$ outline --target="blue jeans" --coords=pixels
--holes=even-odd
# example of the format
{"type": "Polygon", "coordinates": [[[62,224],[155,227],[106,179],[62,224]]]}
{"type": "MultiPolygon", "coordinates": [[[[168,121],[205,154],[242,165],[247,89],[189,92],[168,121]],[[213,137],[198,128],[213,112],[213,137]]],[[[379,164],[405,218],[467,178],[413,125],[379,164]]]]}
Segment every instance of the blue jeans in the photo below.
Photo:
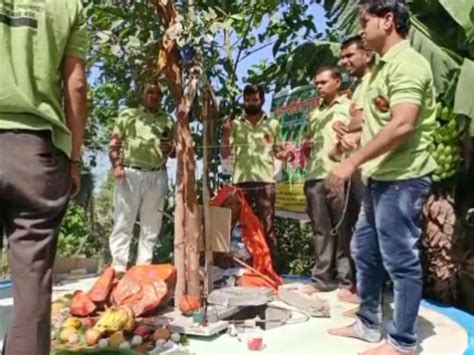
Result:
{"type": "Polygon", "coordinates": [[[427,177],[408,180],[394,181],[369,181],[363,200],[354,238],[352,239],[351,250],[357,273],[357,285],[361,302],[358,314],[358,326],[373,334],[377,333],[381,334],[382,328],[382,307],[381,300],[383,283],[387,272],[394,285],[394,315],[393,320],[388,327],[388,341],[396,348],[401,351],[413,351],[417,346],[416,323],[419,307],[422,296],[422,270],[419,252],[419,241],[421,234],[422,207],[431,190],[431,179],[427,177]]]}

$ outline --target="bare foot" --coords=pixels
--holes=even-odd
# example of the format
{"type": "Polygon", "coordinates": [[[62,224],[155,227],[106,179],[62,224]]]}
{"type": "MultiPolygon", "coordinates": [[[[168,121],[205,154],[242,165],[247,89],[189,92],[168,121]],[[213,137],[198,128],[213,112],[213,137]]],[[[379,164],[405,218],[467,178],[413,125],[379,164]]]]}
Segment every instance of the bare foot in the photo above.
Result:
{"type": "Polygon", "coordinates": [[[408,352],[403,352],[399,351],[393,347],[390,343],[386,342],[384,344],[364,352],[359,354],[360,355],[414,355],[415,353],[414,351],[408,352]]]}
{"type": "Polygon", "coordinates": [[[359,304],[360,302],[359,298],[356,293],[348,289],[341,288],[338,292],[338,296],[339,300],[346,303],[359,304]]]}
{"type": "Polygon", "coordinates": [[[345,317],[351,318],[355,318],[357,317],[357,313],[359,310],[359,308],[357,307],[344,312],[343,313],[342,315],[345,317]]]}
{"type": "Polygon", "coordinates": [[[355,330],[354,325],[350,325],[350,326],[343,327],[341,328],[329,329],[328,332],[331,335],[343,337],[356,338],[361,339],[358,335],[355,330]]]}
{"type": "Polygon", "coordinates": [[[372,343],[377,343],[381,341],[382,337],[379,331],[364,331],[360,335],[356,329],[357,323],[353,324],[342,328],[331,329],[327,330],[330,335],[338,336],[342,337],[353,338],[372,343]]]}

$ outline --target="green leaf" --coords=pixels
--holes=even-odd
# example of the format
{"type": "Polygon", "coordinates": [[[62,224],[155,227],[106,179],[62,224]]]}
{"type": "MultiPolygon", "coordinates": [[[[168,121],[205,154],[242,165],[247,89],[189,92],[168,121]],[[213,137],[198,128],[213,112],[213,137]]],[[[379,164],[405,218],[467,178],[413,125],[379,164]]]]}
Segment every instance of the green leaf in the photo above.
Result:
{"type": "Polygon", "coordinates": [[[101,31],[99,32],[97,32],[96,35],[98,38],[97,43],[99,44],[103,44],[107,43],[110,39],[111,34],[109,33],[111,32],[101,31]]]}
{"type": "Polygon", "coordinates": [[[474,100],[472,92],[472,86],[474,82],[474,61],[470,60],[466,58],[461,68],[461,72],[459,76],[458,84],[457,84],[455,100],[454,105],[454,112],[458,114],[465,115],[471,119],[471,136],[474,136],[474,124],[472,124],[474,121],[474,100]]]}
{"type": "Polygon", "coordinates": [[[446,10],[452,17],[466,32],[466,33],[471,31],[473,27],[473,20],[472,20],[474,5],[474,0],[438,0],[446,10]]]}
{"type": "Polygon", "coordinates": [[[125,21],[124,19],[120,19],[115,21],[111,24],[110,29],[113,30],[122,25],[125,21]]]}
{"type": "Polygon", "coordinates": [[[434,83],[438,93],[442,93],[446,91],[453,79],[454,72],[459,70],[459,65],[455,60],[433,41],[428,30],[416,17],[412,17],[412,23],[413,25],[409,37],[411,43],[414,49],[424,56],[430,64],[433,72],[434,79],[434,83]]]}

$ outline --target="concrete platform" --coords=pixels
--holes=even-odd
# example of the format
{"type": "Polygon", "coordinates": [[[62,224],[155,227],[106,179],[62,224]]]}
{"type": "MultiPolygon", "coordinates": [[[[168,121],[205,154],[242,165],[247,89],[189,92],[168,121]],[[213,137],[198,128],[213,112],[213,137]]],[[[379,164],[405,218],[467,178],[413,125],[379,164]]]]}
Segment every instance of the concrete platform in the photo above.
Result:
{"type": "MultiPolygon", "coordinates": [[[[311,318],[308,322],[284,326],[264,332],[264,339],[265,349],[259,353],[263,354],[356,354],[375,346],[361,341],[336,337],[327,334],[328,329],[350,324],[354,321],[341,315],[344,311],[352,309],[354,305],[343,304],[336,300],[336,293],[321,294],[321,298],[327,299],[331,306],[331,319],[311,318]]],[[[418,354],[443,354],[447,355],[464,354],[468,346],[468,335],[465,329],[450,319],[430,309],[422,307],[420,314],[418,327],[420,340],[418,354]]],[[[199,355],[222,354],[252,354],[256,352],[248,351],[245,336],[243,336],[241,341],[226,334],[215,339],[207,340],[193,338],[190,343],[192,352],[199,355]]]]}
{"type": "MultiPolygon", "coordinates": [[[[345,339],[331,336],[326,333],[328,329],[349,324],[354,320],[341,316],[344,311],[354,308],[354,305],[340,303],[336,298],[335,292],[321,295],[321,297],[327,299],[331,306],[331,319],[319,319],[313,318],[306,322],[284,326],[263,332],[265,348],[260,354],[356,354],[374,346],[357,340],[345,339]]],[[[465,328],[431,308],[422,306],[418,325],[420,340],[419,354],[438,354],[451,355],[472,354],[466,351],[468,347],[468,334],[465,328]]],[[[206,339],[191,337],[189,350],[196,355],[226,354],[255,354],[247,349],[246,338],[243,334],[240,340],[224,334],[216,337],[206,339]]],[[[13,302],[9,289],[5,289],[0,292],[0,340],[3,338],[13,302]]],[[[88,290],[96,279],[85,279],[55,287],[54,292],[55,297],[79,289],[88,290]]],[[[295,314],[293,320],[301,319],[301,315],[295,314]]],[[[474,316],[471,321],[474,323],[474,316]]]]}

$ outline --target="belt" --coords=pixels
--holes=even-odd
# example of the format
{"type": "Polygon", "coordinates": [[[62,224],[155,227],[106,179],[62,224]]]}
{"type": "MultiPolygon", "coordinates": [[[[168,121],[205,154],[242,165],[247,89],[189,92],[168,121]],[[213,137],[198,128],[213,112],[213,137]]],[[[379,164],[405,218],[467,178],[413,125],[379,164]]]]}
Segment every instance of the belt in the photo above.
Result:
{"type": "Polygon", "coordinates": [[[125,168],[128,168],[136,170],[145,171],[159,171],[163,169],[163,167],[151,168],[146,168],[137,166],[129,165],[124,165],[125,168]]]}

